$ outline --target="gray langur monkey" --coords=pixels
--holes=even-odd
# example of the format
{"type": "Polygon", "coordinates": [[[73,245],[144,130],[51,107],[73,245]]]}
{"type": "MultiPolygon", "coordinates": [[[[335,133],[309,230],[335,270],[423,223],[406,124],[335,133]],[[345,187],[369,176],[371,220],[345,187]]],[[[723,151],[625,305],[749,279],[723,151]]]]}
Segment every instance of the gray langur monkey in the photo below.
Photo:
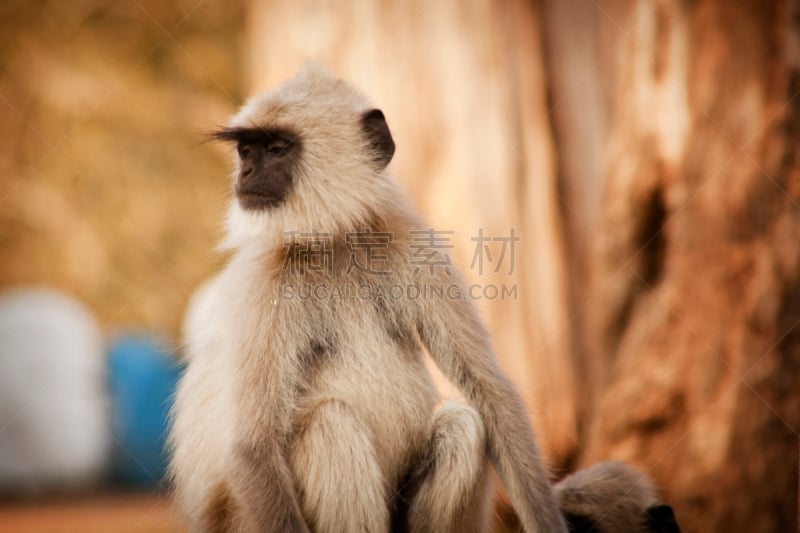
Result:
{"type": "Polygon", "coordinates": [[[233,252],[228,265],[198,295],[187,320],[188,367],[178,387],[173,412],[170,471],[178,503],[192,531],[292,532],[483,531],[488,523],[488,460],[494,465],[526,532],[563,533],[567,528],[519,396],[496,362],[487,332],[468,300],[430,289],[464,285],[452,270],[413,267],[410,231],[425,228],[384,170],[394,155],[394,143],[382,111],[372,108],[360,93],[318,67],[309,66],[273,92],[251,99],[215,138],[235,144],[238,156],[224,246],[233,252]],[[435,410],[438,396],[423,362],[423,347],[464,395],[467,403],[447,402],[435,410]],[[365,270],[358,239],[382,237],[380,272],[365,270]],[[420,298],[392,298],[391,286],[414,287],[420,298]],[[328,297],[315,297],[323,286],[328,297]]]}

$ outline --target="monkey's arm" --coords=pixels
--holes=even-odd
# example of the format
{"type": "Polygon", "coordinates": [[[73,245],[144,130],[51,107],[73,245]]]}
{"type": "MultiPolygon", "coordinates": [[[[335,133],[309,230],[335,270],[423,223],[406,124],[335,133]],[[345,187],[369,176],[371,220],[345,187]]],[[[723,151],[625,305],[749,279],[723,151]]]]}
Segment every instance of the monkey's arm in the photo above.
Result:
{"type": "MultiPolygon", "coordinates": [[[[566,526],[555,499],[546,470],[540,457],[522,400],[509,380],[498,366],[491,347],[488,334],[468,300],[449,294],[432,295],[419,301],[417,325],[420,338],[439,367],[460,389],[481,415],[487,430],[489,456],[506,489],[526,531],[530,533],[566,532],[566,526]]],[[[462,296],[467,296],[462,282],[457,277],[443,274],[436,276],[425,276],[417,281],[447,287],[455,283],[462,287],[462,296]]]]}

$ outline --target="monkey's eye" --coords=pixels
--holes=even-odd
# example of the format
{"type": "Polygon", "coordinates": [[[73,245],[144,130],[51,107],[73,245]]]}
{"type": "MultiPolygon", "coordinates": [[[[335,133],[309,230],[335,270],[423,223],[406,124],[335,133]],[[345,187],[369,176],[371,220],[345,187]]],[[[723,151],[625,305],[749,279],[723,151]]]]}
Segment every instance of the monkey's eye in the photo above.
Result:
{"type": "Polygon", "coordinates": [[[287,140],[277,139],[270,142],[266,145],[266,150],[269,155],[277,157],[284,155],[288,152],[291,147],[291,145],[287,140]]]}
{"type": "Polygon", "coordinates": [[[250,154],[251,149],[249,145],[240,141],[237,145],[237,151],[238,153],[240,158],[243,159],[247,158],[250,154]]]}

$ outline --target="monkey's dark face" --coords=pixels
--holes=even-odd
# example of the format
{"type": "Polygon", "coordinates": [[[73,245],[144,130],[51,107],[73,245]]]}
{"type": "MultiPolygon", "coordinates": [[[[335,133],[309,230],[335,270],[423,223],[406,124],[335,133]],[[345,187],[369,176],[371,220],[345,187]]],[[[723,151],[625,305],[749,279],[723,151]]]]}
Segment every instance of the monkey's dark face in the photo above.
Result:
{"type": "Polygon", "coordinates": [[[234,188],[236,196],[242,208],[246,210],[262,210],[277,206],[284,202],[292,187],[298,161],[301,154],[302,147],[299,136],[286,129],[266,128],[227,128],[213,134],[216,139],[235,142],[239,160],[239,171],[234,188]]]}
{"type": "MultiPolygon", "coordinates": [[[[302,157],[306,156],[300,135],[285,127],[265,127],[248,126],[225,128],[211,134],[211,138],[235,143],[239,159],[239,170],[234,189],[239,204],[243,210],[250,211],[266,210],[283,204],[296,186],[302,157]]],[[[348,145],[341,142],[342,136],[328,135],[324,142],[313,138],[311,144],[318,148],[327,144],[326,152],[344,163],[345,167],[352,168],[351,159],[366,156],[370,166],[381,170],[386,167],[392,158],[395,146],[382,112],[377,108],[361,113],[358,124],[358,141],[348,145]]],[[[310,156],[318,162],[325,158],[318,153],[310,156]]]]}

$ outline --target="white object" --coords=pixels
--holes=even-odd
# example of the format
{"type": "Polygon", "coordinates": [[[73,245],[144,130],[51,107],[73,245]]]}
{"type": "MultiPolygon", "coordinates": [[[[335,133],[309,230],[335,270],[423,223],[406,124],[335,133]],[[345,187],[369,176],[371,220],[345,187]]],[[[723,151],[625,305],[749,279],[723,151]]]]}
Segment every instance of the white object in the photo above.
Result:
{"type": "Polygon", "coordinates": [[[100,476],[107,464],[110,442],[103,339],[96,321],[91,313],[77,301],[52,290],[29,288],[0,292],[0,493],[27,493],[50,489],[66,489],[90,484],[100,476]]]}

